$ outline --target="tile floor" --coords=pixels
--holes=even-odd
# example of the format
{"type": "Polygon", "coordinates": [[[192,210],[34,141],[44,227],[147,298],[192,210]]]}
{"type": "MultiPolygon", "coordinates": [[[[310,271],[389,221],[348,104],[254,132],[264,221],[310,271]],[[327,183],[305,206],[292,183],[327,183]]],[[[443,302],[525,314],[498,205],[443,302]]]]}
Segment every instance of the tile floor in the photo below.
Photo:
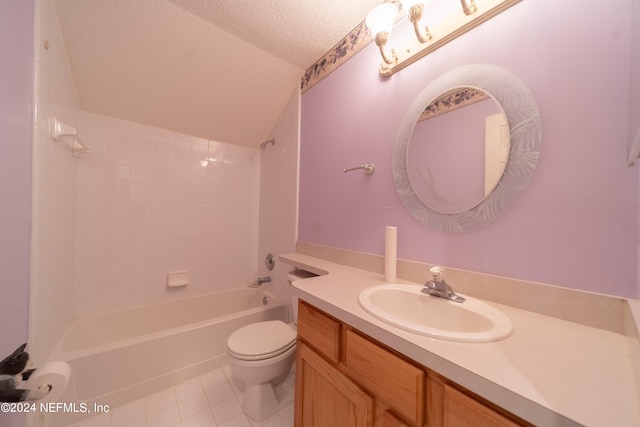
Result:
{"type": "Polygon", "coordinates": [[[276,394],[281,404],[281,409],[277,414],[260,422],[253,421],[242,412],[243,394],[236,382],[231,380],[230,370],[227,366],[178,385],[121,406],[114,408],[108,413],[102,414],[76,424],[71,427],[293,427],[294,367],[284,382],[276,386],[276,394]]]}

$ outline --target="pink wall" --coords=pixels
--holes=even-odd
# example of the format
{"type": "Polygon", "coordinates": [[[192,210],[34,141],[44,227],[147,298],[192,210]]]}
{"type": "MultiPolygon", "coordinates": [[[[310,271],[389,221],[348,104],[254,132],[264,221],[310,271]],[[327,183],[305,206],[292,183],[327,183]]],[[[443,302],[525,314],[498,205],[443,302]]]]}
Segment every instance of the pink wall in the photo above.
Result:
{"type": "MultiPolygon", "coordinates": [[[[623,296],[636,296],[638,172],[626,166],[629,115],[631,0],[616,0],[616,7],[605,8],[597,2],[540,0],[523,2],[388,79],[379,78],[377,71],[380,57],[373,43],[302,96],[299,241],[377,254],[383,254],[384,225],[398,225],[398,256],[403,258],[510,277],[623,296]],[[393,187],[390,166],[395,133],[414,96],[439,75],[455,67],[477,63],[500,65],[518,76],[532,91],[541,113],[543,140],[540,161],[531,183],[507,213],[483,228],[458,234],[446,234],[422,226],[403,207],[393,187]],[[369,162],[376,163],[376,173],[369,177],[359,173],[343,174],[341,169],[369,162]]],[[[391,33],[390,48],[409,35],[405,19],[391,33]]]]}
{"type": "MultiPolygon", "coordinates": [[[[31,145],[33,33],[33,2],[21,0],[0,1],[0,54],[4,64],[0,69],[0,269],[1,278],[0,289],[2,295],[0,302],[0,358],[1,360],[18,346],[27,341],[29,274],[30,215],[31,201],[31,145]]],[[[18,414],[0,414],[0,425],[8,427],[22,425],[24,417],[18,414]]]]}

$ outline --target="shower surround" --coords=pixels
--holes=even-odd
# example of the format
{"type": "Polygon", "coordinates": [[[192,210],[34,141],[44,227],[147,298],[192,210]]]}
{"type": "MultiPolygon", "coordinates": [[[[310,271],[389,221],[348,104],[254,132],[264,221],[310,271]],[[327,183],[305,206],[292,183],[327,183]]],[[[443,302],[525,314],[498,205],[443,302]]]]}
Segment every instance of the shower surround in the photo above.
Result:
{"type": "Polygon", "coordinates": [[[31,266],[29,350],[36,363],[42,363],[75,317],[213,292],[233,286],[246,286],[254,281],[258,273],[258,215],[260,184],[260,150],[213,141],[81,110],[65,49],[54,0],[36,1],[34,45],[34,119],[31,266]],[[92,151],[74,158],[71,152],[53,142],[46,133],[50,116],[78,129],[78,134],[92,151]],[[178,270],[190,270],[191,282],[185,289],[167,289],[166,274],[178,270]]]}
{"type": "Polygon", "coordinates": [[[40,207],[56,209],[60,203],[71,219],[66,236],[49,235],[47,231],[57,233],[53,223],[43,221],[37,224],[41,230],[37,250],[52,258],[65,257],[64,264],[54,263],[49,267],[53,270],[65,264],[74,284],[72,296],[74,316],[114,310],[225,289],[230,285],[247,286],[257,277],[258,207],[260,160],[258,150],[220,143],[121,120],[80,111],[79,132],[92,151],[76,159],[44,138],[41,144],[49,146],[40,151],[39,163],[40,207]],[[167,273],[178,270],[190,270],[191,282],[186,288],[167,289],[167,273]],[[58,254],[54,242],[69,245],[67,254],[58,254]],[[48,185],[61,180],[68,188],[47,189],[48,185]],[[51,244],[40,239],[52,239],[51,244]]]}

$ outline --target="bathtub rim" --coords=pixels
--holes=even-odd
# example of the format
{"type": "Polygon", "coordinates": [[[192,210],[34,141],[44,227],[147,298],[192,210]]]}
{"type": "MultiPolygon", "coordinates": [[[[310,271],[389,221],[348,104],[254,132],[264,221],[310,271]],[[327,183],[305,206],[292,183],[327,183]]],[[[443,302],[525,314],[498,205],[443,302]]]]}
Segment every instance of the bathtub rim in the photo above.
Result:
{"type": "MultiPolygon", "coordinates": [[[[169,334],[178,333],[197,328],[202,328],[212,323],[212,321],[222,321],[231,319],[235,317],[240,313],[251,313],[263,310],[265,306],[260,306],[232,313],[222,316],[208,318],[204,320],[183,325],[125,339],[71,351],[63,351],[64,343],[70,332],[73,324],[79,320],[90,319],[148,307],[155,307],[176,302],[182,302],[191,299],[206,297],[223,293],[229,293],[248,289],[243,287],[241,288],[230,288],[223,290],[174,299],[150,304],[133,306],[119,310],[107,310],[103,312],[77,317],[68,325],[64,332],[58,340],[47,358],[45,363],[50,361],[61,360],[65,361],[83,357],[99,352],[108,351],[112,350],[139,342],[144,342],[159,338],[169,334]]],[[[285,302],[281,301],[270,291],[263,289],[256,289],[258,292],[263,294],[272,301],[268,306],[288,305],[285,302]]]]}
{"type": "MultiPolygon", "coordinates": [[[[230,334],[234,330],[250,323],[278,319],[285,321],[290,313],[290,306],[277,299],[272,299],[273,303],[235,312],[225,316],[213,317],[204,322],[194,322],[183,327],[164,329],[165,334],[151,339],[152,334],[143,335],[148,339],[135,338],[132,343],[115,347],[111,350],[97,351],[99,346],[91,347],[92,353],[67,359],[72,366],[72,374],[68,386],[59,400],[63,402],[83,402],[90,408],[95,404],[104,405],[114,408],[174,386],[228,365],[228,356],[225,350],[226,341],[214,339],[214,345],[194,359],[183,360],[180,356],[171,360],[180,360],[185,363],[176,364],[172,361],[163,369],[152,368],[139,378],[130,378],[126,382],[121,381],[101,389],[87,388],[83,378],[96,380],[92,373],[87,377],[87,367],[91,370],[95,367],[100,368],[101,375],[112,370],[103,366],[102,361],[106,362],[108,366],[128,366],[129,362],[139,363],[138,354],[157,354],[145,352],[139,353],[137,348],[127,350],[127,347],[144,347],[144,350],[154,351],[147,346],[155,340],[163,340],[175,344],[174,339],[189,333],[193,338],[185,338],[187,342],[200,343],[207,340],[199,337],[211,336],[208,328],[214,328],[214,337],[223,337],[217,333],[230,334]],[[109,360],[102,358],[100,353],[117,352],[116,358],[106,355],[109,360]],[[73,368],[73,364],[78,362],[83,363],[85,367],[76,372],[73,368]],[[82,357],[97,358],[86,365],[82,357]]],[[[45,427],[40,422],[46,422],[48,427],[62,427],[77,423],[85,419],[88,414],[80,413],[62,413],[35,420],[37,427],[45,427]]],[[[175,348],[189,348],[182,338],[182,343],[175,348]]],[[[120,340],[121,344],[130,340],[120,340]]],[[[158,366],[165,366],[164,361],[158,366]]]]}

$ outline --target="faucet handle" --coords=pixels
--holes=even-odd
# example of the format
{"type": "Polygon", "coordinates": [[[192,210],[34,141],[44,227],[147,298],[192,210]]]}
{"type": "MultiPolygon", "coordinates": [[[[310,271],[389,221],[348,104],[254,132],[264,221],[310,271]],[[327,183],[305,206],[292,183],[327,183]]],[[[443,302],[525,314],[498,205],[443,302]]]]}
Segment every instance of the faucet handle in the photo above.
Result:
{"type": "Polygon", "coordinates": [[[444,269],[439,266],[435,266],[429,269],[429,271],[432,277],[432,281],[437,283],[438,282],[442,281],[444,277],[444,269]]]}

